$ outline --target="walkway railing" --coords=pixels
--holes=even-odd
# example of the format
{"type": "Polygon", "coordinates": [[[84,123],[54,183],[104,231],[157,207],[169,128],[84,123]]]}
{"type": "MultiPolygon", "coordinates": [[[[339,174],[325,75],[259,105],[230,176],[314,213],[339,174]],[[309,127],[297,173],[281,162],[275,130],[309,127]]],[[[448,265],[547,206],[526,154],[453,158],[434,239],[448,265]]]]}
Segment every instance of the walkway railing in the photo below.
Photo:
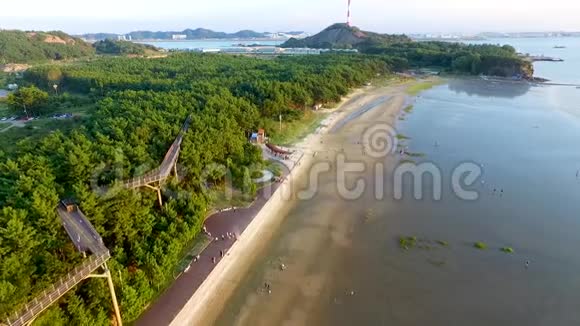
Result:
{"type": "Polygon", "coordinates": [[[158,182],[162,181],[168,178],[178,159],[184,134],[188,129],[191,118],[190,115],[186,120],[179,133],[168,151],[159,167],[149,172],[142,176],[134,178],[128,181],[124,182],[124,187],[128,189],[134,189],[158,182]]]}
{"type": "Polygon", "coordinates": [[[107,250],[99,255],[95,255],[91,256],[64,277],[46,289],[33,300],[26,304],[20,311],[16,313],[7,320],[8,326],[22,326],[26,325],[32,321],[47,308],[80,282],[85,279],[94,271],[110,259],[110,252],[107,250]]]}

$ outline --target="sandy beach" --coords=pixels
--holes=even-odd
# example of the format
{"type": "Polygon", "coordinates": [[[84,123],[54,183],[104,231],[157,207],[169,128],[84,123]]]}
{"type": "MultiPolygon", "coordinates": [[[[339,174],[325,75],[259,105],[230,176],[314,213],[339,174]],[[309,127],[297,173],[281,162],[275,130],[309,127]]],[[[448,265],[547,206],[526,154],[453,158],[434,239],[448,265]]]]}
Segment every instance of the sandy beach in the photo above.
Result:
{"type": "Polygon", "coordinates": [[[286,180],[268,200],[238,239],[231,247],[224,258],[219,262],[173,320],[170,325],[211,325],[219,315],[224,305],[234,292],[242,279],[248,272],[251,265],[265,246],[276,232],[279,226],[296,202],[295,195],[312,163],[316,159],[320,159],[329,150],[326,138],[331,133],[336,133],[339,129],[356,127],[357,123],[362,120],[371,121],[380,121],[385,123],[394,124],[398,114],[407,101],[407,96],[404,91],[409,84],[384,87],[372,87],[356,90],[346,98],[342,102],[321,124],[320,128],[294,147],[303,153],[300,161],[295,168],[291,171],[286,180]],[[321,154],[316,158],[314,153],[321,154]]]}

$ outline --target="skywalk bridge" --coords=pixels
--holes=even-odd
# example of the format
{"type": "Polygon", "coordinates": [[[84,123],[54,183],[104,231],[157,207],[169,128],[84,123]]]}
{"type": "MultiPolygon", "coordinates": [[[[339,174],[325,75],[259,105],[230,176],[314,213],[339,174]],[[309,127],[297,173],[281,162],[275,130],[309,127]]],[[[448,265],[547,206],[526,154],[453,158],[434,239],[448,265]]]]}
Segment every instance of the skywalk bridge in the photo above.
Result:
{"type": "Polygon", "coordinates": [[[163,182],[167,180],[173,171],[176,178],[178,177],[176,164],[178,160],[184,135],[187,131],[191,120],[191,116],[189,116],[183,125],[177,137],[169,149],[159,167],[150,171],[143,175],[124,182],[123,185],[126,189],[134,189],[142,187],[147,187],[157,191],[158,200],[161,207],[163,204],[161,194],[161,186],[163,182]]]}
{"type": "Polygon", "coordinates": [[[112,297],[113,304],[117,321],[117,325],[122,326],[119,308],[117,302],[111,275],[106,263],[111,258],[109,250],[104,245],[102,239],[86,217],[75,204],[62,201],[57,210],[61,220],[62,224],[73,242],[76,248],[86,256],[88,251],[92,254],[79,265],[47,289],[38,295],[31,301],[22,306],[17,312],[12,315],[6,320],[6,324],[10,326],[22,326],[29,325],[43,312],[49,307],[56,302],[65,294],[85,279],[92,277],[98,277],[107,278],[112,297]],[[92,274],[100,268],[104,270],[103,274],[92,274]]]}

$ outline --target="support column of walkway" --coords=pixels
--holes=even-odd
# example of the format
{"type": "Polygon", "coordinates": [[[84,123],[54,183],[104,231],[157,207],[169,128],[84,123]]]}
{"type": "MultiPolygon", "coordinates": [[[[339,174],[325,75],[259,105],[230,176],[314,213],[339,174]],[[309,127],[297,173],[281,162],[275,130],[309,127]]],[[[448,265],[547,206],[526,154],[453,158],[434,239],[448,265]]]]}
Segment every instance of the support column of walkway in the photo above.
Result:
{"type": "Polygon", "coordinates": [[[162,197],[161,192],[161,181],[159,181],[158,184],[158,186],[154,186],[147,184],[145,186],[156,191],[157,192],[158,200],[160,207],[164,206],[163,205],[162,197]]]}

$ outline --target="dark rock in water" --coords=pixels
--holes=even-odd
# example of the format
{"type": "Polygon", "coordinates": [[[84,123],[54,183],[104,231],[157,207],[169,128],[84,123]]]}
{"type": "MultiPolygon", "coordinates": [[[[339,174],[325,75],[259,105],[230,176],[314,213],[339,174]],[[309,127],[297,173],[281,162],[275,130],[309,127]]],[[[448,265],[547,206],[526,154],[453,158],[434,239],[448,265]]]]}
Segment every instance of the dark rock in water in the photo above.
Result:
{"type": "Polygon", "coordinates": [[[545,78],[539,77],[533,77],[530,81],[543,83],[544,82],[549,82],[550,80],[545,78]]]}

